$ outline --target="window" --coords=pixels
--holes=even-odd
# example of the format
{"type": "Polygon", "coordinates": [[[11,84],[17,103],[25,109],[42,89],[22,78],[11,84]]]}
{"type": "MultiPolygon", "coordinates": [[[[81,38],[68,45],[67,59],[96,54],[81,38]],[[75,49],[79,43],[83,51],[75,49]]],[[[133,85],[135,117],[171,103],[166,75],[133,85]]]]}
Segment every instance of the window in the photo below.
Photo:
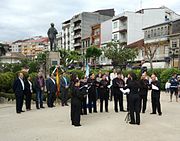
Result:
{"type": "Polygon", "coordinates": [[[161,27],[161,35],[165,34],[164,33],[163,31],[165,30],[163,29],[165,28],[161,27]]]}
{"type": "Polygon", "coordinates": [[[113,38],[116,42],[118,38],[117,36],[119,35],[115,34],[114,33],[113,38]]]}
{"type": "Polygon", "coordinates": [[[154,29],[154,37],[156,37],[157,33],[156,34],[156,29],[154,29]]]}
{"type": "Polygon", "coordinates": [[[117,21],[113,23],[113,28],[116,29],[117,27],[117,21]]]}
{"type": "Polygon", "coordinates": [[[157,36],[160,36],[160,28],[158,28],[157,31],[157,36]]]}
{"type": "Polygon", "coordinates": [[[150,38],[150,31],[148,31],[147,38],[150,38]]]}
{"type": "Polygon", "coordinates": [[[151,31],[151,37],[153,37],[153,28],[151,31]]]}
{"type": "Polygon", "coordinates": [[[177,41],[172,41],[172,48],[176,48],[177,46],[177,41]]]}

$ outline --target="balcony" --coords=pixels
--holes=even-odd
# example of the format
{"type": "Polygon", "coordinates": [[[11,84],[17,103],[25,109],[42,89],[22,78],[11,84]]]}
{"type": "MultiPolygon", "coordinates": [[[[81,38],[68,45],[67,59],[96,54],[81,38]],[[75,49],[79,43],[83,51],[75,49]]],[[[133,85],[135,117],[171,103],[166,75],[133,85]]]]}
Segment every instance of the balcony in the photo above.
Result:
{"type": "Polygon", "coordinates": [[[119,27],[119,32],[127,32],[127,25],[124,25],[122,26],[119,27]]]}
{"type": "Polygon", "coordinates": [[[81,47],[81,42],[76,42],[78,43],[74,43],[74,47],[81,47]]]}
{"type": "Polygon", "coordinates": [[[74,32],[76,30],[80,30],[81,29],[81,25],[78,25],[74,27],[74,32]]]}
{"type": "Polygon", "coordinates": [[[74,37],[75,38],[81,38],[81,33],[77,33],[79,34],[75,34],[74,37]]]}

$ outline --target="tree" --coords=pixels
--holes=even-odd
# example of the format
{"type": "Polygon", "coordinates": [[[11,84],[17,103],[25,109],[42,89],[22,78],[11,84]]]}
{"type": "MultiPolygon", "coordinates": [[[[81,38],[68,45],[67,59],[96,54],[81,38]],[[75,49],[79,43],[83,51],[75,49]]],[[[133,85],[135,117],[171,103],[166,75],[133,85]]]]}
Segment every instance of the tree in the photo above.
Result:
{"type": "Polygon", "coordinates": [[[153,60],[158,49],[159,48],[165,43],[167,42],[164,41],[158,41],[156,42],[144,44],[141,48],[144,50],[146,58],[148,59],[148,61],[150,64],[151,69],[153,69],[153,60]]]}
{"type": "Polygon", "coordinates": [[[115,67],[120,66],[121,70],[123,66],[126,66],[127,62],[127,61],[132,60],[134,60],[136,58],[137,52],[135,49],[127,48],[124,43],[116,42],[109,42],[108,44],[107,42],[107,47],[108,48],[104,49],[104,54],[106,58],[107,56],[107,58],[112,60],[112,64],[114,68],[115,67]]]}
{"type": "Polygon", "coordinates": [[[82,55],[77,51],[71,51],[63,49],[61,49],[59,50],[61,59],[61,64],[65,67],[66,67],[75,62],[76,60],[77,62],[80,61],[82,59],[82,55]]]}
{"type": "Polygon", "coordinates": [[[96,59],[100,57],[102,53],[102,50],[97,47],[98,46],[92,45],[94,46],[89,46],[91,47],[87,48],[86,53],[86,58],[92,58],[93,59],[93,63],[95,66],[96,68],[96,59]]]}

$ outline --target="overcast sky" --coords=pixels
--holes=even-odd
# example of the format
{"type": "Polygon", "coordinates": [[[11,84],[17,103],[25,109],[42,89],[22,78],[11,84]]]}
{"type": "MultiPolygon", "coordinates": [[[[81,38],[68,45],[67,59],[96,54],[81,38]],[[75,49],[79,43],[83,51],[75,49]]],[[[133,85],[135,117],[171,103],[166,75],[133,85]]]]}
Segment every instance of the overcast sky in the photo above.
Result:
{"type": "Polygon", "coordinates": [[[66,20],[70,19],[74,15],[84,11],[91,12],[100,9],[111,8],[115,8],[116,15],[124,11],[135,11],[141,8],[154,7],[166,6],[171,9],[180,14],[180,4],[179,0],[142,0],[142,7],[141,4],[141,0],[0,0],[0,41],[15,41],[15,40],[28,38],[34,36],[41,35],[46,36],[47,31],[51,22],[55,22],[55,26],[60,32],[61,23],[66,20]]]}

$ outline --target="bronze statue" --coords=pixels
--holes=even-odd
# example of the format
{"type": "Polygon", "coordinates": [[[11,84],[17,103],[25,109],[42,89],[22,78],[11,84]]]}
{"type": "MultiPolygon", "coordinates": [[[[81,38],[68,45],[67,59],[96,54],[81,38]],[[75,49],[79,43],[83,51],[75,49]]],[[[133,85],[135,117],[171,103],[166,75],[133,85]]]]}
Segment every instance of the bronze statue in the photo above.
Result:
{"type": "Polygon", "coordinates": [[[55,52],[56,50],[56,34],[58,34],[58,33],[55,27],[54,28],[54,23],[51,23],[51,27],[49,29],[47,35],[48,33],[48,37],[50,42],[50,51],[54,50],[53,49],[53,47],[55,52]]]}

